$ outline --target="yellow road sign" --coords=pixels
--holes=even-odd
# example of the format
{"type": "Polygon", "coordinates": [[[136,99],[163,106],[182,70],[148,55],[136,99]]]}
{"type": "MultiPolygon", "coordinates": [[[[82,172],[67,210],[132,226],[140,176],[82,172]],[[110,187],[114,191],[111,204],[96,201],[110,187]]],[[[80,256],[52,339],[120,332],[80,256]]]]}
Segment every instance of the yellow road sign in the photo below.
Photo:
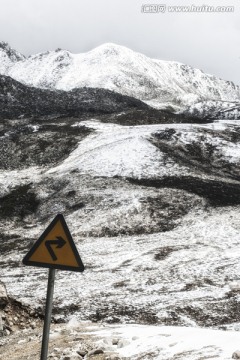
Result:
{"type": "Polygon", "coordinates": [[[23,265],[35,266],[58,269],[64,270],[77,271],[84,272],[84,266],[74,243],[72,237],[62,214],[58,214],[26,255],[23,260],[23,265]]]}

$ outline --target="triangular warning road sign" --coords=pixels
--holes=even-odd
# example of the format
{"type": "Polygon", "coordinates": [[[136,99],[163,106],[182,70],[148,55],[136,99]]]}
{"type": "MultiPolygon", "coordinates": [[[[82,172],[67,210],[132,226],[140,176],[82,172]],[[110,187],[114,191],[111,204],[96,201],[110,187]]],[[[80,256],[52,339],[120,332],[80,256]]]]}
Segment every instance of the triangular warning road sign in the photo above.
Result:
{"type": "Polygon", "coordinates": [[[81,272],[84,271],[84,267],[69,230],[62,214],[58,214],[26,255],[23,260],[23,264],[26,265],[44,267],[64,270],[77,271],[81,272]]]}

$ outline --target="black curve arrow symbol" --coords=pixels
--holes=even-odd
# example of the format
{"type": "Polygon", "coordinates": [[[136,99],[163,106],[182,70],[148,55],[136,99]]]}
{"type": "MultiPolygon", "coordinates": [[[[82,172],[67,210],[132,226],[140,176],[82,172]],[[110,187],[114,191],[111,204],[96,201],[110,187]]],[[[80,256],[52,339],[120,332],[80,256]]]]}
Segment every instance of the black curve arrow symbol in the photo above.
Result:
{"type": "Polygon", "coordinates": [[[45,245],[49,253],[52,258],[53,261],[56,261],[57,259],[57,257],[55,253],[52,248],[52,245],[56,245],[56,248],[62,248],[66,243],[66,242],[63,238],[59,236],[60,237],[56,237],[56,240],[47,240],[45,243],[45,245]]]}

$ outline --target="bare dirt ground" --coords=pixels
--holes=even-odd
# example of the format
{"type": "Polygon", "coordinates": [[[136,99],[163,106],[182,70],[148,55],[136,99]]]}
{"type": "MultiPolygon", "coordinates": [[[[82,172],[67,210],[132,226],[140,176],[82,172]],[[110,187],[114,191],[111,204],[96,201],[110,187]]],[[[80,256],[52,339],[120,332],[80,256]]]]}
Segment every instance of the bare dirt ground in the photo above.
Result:
{"type": "MultiPolygon", "coordinates": [[[[93,360],[121,359],[114,352],[105,350],[103,346],[99,348],[99,339],[94,332],[98,330],[101,325],[94,324],[87,322],[75,327],[71,327],[67,324],[52,324],[51,327],[48,357],[48,359],[59,360],[59,359],[70,360],[85,359],[89,358],[93,360]],[[93,354],[93,352],[101,352],[102,349],[102,354],[93,354]]],[[[0,338],[0,360],[38,360],[40,359],[42,332],[42,326],[39,326],[35,329],[25,329],[14,332],[11,335],[0,338]]]]}

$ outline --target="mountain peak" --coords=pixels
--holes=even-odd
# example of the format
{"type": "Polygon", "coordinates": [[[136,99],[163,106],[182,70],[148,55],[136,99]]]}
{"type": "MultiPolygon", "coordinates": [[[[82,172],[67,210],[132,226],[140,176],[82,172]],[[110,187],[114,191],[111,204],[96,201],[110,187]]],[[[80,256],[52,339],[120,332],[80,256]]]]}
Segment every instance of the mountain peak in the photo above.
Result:
{"type": "Polygon", "coordinates": [[[118,55],[122,53],[123,52],[132,52],[132,50],[124,46],[113,43],[105,43],[103,44],[102,44],[90,51],[92,53],[98,53],[102,55],[118,55]]]}
{"type": "Polygon", "coordinates": [[[9,59],[14,62],[17,61],[24,60],[25,58],[25,56],[13,49],[7,42],[3,41],[1,41],[0,44],[0,51],[6,54],[9,59]]]}
{"type": "Polygon", "coordinates": [[[240,88],[232,83],[223,80],[181,63],[152,59],[138,52],[132,50],[124,46],[113,43],[105,43],[85,53],[73,54],[66,50],[58,49],[30,56],[26,59],[20,54],[15,51],[4,41],[0,45],[0,73],[10,76],[14,79],[27,85],[48,89],[68,90],[85,87],[108,89],[140,100],[155,108],[178,112],[182,112],[200,102],[207,101],[240,102],[240,88]]]}
{"type": "Polygon", "coordinates": [[[4,50],[8,48],[10,48],[10,46],[7,42],[3,41],[0,41],[0,48],[4,50]]]}

